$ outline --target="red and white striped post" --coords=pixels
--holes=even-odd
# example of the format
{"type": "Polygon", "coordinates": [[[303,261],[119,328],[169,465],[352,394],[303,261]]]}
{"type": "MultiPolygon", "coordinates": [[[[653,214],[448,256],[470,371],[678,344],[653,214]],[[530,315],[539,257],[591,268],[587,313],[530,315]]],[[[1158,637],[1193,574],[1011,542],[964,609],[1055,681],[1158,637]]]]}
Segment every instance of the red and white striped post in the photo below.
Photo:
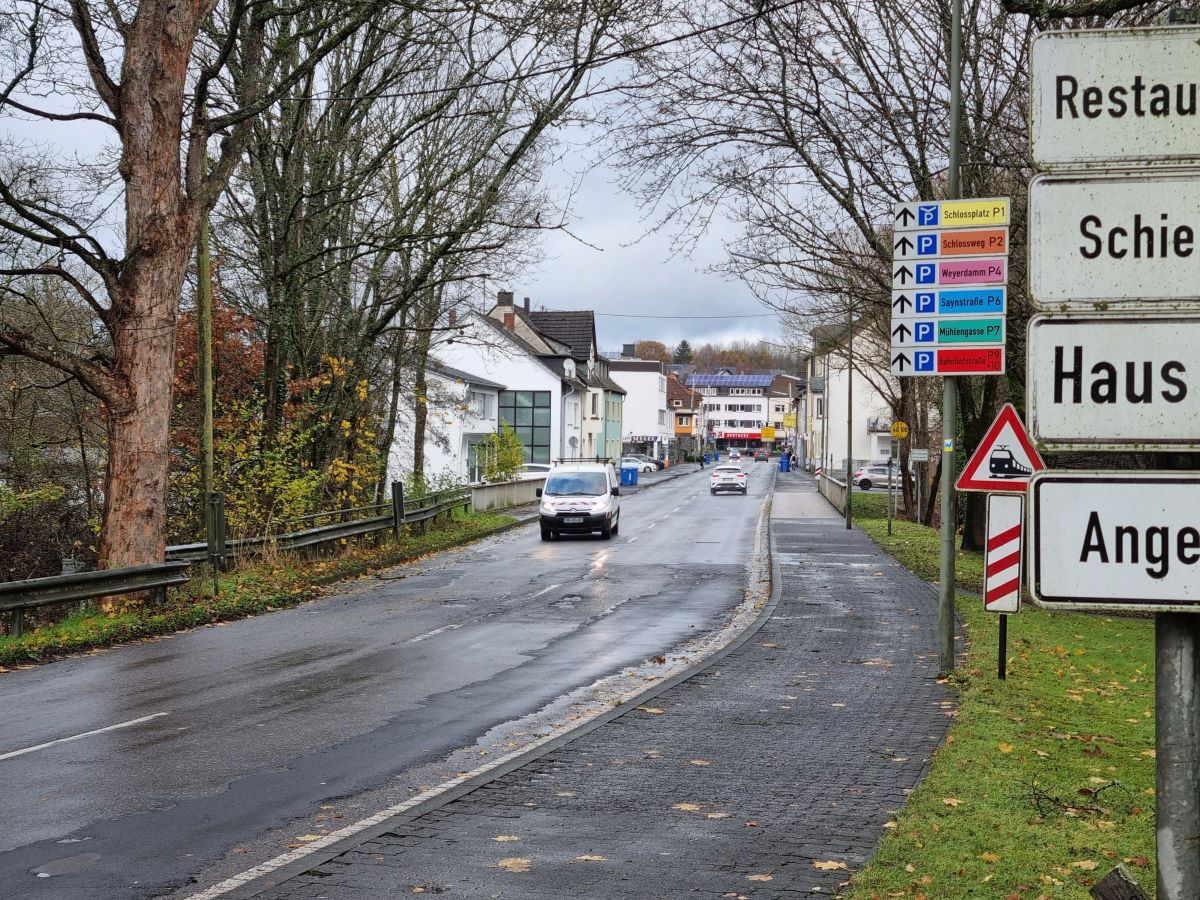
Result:
{"type": "Polygon", "coordinates": [[[1024,496],[1019,494],[993,494],[987,496],[987,537],[985,555],[984,601],[985,610],[1000,613],[998,664],[998,679],[1006,679],[1007,613],[1019,612],[1022,565],[1024,506],[1024,496]]]}

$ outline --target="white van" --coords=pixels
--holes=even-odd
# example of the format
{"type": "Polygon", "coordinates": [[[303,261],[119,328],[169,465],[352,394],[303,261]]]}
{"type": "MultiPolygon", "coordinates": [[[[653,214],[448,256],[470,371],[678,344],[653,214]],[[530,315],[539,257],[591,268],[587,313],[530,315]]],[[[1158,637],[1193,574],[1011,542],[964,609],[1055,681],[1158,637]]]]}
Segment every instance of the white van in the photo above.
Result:
{"type": "Polygon", "coordinates": [[[619,531],[620,495],[619,480],[612,463],[565,463],[555,465],[547,475],[545,485],[536,492],[541,499],[539,507],[541,538],[545,542],[561,534],[584,534],[599,531],[602,538],[607,539],[619,531]]]}

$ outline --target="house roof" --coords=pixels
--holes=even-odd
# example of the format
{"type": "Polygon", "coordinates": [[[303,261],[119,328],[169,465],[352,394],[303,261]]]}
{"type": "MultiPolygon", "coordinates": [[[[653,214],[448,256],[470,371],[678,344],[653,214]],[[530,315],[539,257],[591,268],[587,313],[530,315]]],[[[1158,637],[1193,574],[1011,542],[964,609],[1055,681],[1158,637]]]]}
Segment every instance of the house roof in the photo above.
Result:
{"type": "Polygon", "coordinates": [[[532,326],[544,335],[569,347],[572,356],[578,361],[587,362],[591,357],[593,348],[596,344],[594,312],[590,311],[556,311],[540,310],[528,312],[525,316],[532,326]]]}
{"type": "Polygon", "coordinates": [[[771,375],[708,374],[707,374],[694,374],[687,379],[687,387],[733,387],[766,388],[770,386],[773,380],[771,375]]]}
{"type": "Polygon", "coordinates": [[[589,386],[596,388],[601,388],[610,392],[624,394],[628,392],[619,384],[607,376],[599,374],[592,369],[588,380],[589,386]]]}
{"type": "Polygon", "coordinates": [[[455,380],[462,381],[469,384],[497,389],[504,389],[505,385],[500,384],[462,370],[438,364],[429,366],[429,370],[455,380]]]}
{"type": "Polygon", "coordinates": [[[701,396],[698,392],[690,390],[681,383],[673,373],[667,377],[667,398],[669,402],[677,400],[681,401],[690,408],[696,408],[701,402],[701,396]]]}

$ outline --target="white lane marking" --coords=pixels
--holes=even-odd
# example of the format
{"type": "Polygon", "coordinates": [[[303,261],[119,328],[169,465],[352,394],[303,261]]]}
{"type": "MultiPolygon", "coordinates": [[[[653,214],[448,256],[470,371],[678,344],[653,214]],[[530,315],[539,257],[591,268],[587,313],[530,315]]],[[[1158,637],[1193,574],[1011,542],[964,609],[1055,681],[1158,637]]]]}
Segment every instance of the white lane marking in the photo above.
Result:
{"type": "Polygon", "coordinates": [[[557,584],[553,584],[534,594],[533,597],[538,597],[543,595],[561,586],[561,583],[557,584]]]}
{"type": "Polygon", "coordinates": [[[460,623],[441,627],[425,633],[413,638],[408,642],[418,642],[445,632],[463,627],[465,623],[460,623]]]}
{"type": "Polygon", "coordinates": [[[637,536],[633,536],[635,537],[630,537],[626,542],[627,544],[631,544],[637,541],[637,536]]]}
{"type": "Polygon", "coordinates": [[[657,523],[650,523],[650,524],[646,526],[647,530],[653,529],[657,523]]]}
{"type": "Polygon", "coordinates": [[[677,506],[670,511],[674,512],[678,512],[683,507],[681,506],[677,506]]]}
{"type": "Polygon", "coordinates": [[[126,728],[168,715],[167,711],[146,716],[108,726],[33,746],[0,754],[0,761],[30,753],[56,745],[119,729],[126,728]]]}

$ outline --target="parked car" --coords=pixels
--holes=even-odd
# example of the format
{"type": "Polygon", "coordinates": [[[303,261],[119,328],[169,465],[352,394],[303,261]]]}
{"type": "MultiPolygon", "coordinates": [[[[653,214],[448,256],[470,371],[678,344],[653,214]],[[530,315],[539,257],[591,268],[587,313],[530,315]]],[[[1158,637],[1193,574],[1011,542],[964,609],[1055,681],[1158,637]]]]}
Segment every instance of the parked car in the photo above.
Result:
{"type": "Polygon", "coordinates": [[[542,478],[547,476],[553,467],[549,464],[541,463],[526,463],[521,468],[520,472],[517,476],[519,480],[533,480],[542,478]]]}
{"type": "Polygon", "coordinates": [[[651,460],[644,460],[640,458],[631,456],[626,456],[621,459],[620,468],[634,468],[641,472],[652,472],[658,469],[651,460]]]}
{"type": "Polygon", "coordinates": [[[764,449],[760,449],[755,452],[753,457],[755,462],[762,461],[766,461],[770,458],[768,452],[764,449]]]}
{"type": "Polygon", "coordinates": [[[637,453],[625,454],[625,456],[652,463],[656,470],[662,470],[665,466],[665,462],[645,454],[637,453]]]}
{"type": "MultiPolygon", "coordinates": [[[[870,490],[872,486],[887,486],[889,482],[889,469],[886,464],[880,465],[873,464],[855,472],[853,477],[854,485],[864,490],[870,490]]],[[[894,483],[899,483],[899,471],[893,466],[890,475],[894,483]]]]}
{"type": "Polygon", "coordinates": [[[555,466],[547,477],[545,486],[536,492],[540,499],[539,512],[541,539],[547,542],[562,534],[589,534],[598,530],[602,538],[607,539],[618,533],[620,522],[619,479],[611,463],[571,463],[555,466]]]}
{"type": "Polygon", "coordinates": [[[739,492],[744,495],[747,493],[747,485],[746,474],[739,465],[721,464],[714,469],[710,477],[710,494],[714,495],[720,491],[732,491],[739,492]]]}

